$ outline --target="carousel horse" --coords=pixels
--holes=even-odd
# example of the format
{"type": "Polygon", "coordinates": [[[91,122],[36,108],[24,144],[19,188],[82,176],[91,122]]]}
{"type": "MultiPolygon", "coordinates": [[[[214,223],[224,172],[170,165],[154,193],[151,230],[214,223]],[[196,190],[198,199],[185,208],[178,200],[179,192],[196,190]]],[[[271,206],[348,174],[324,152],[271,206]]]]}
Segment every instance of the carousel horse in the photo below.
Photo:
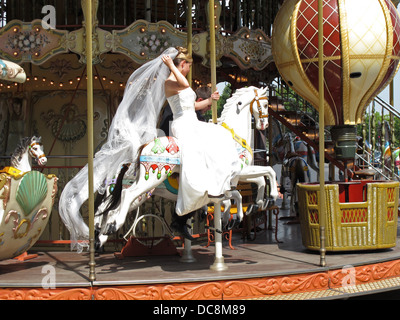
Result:
{"type": "Polygon", "coordinates": [[[281,127],[279,123],[276,119],[271,119],[269,129],[270,127],[272,131],[272,157],[271,159],[272,165],[278,164],[282,164],[285,157],[286,152],[290,151],[290,145],[292,142],[294,151],[299,156],[319,175],[319,169],[316,157],[316,153],[313,147],[298,137],[292,138],[291,135],[284,135],[282,132],[281,127]]]}
{"type": "MultiPolygon", "coordinates": [[[[287,133],[275,142],[274,147],[276,154],[280,155],[279,158],[282,164],[280,184],[281,184],[281,188],[280,192],[284,195],[284,200],[286,196],[290,195],[290,216],[293,217],[297,216],[297,183],[311,182],[310,181],[309,163],[306,161],[307,155],[299,154],[295,148],[294,142],[298,137],[293,137],[291,133],[287,133]]],[[[308,153],[314,154],[314,160],[310,162],[314,163],[313,169],[317,171],[315,157],[315,153],[312,153],[311,147],[307,145],[308,153]]],[[[283,201],[283,207],[285,202],[283,201]]]]}
{"type": "Polygon", "coordinates": [[[271,162],[274,164],[281,164],[281,177],[280,181],[281,189],[280,191],[284,196],[282,204],[282,208],[285,208],[286,200],[287,196],[293,195],[290,199],[290,215],[293,216],[297,214],[297,195],[296,188],[297,182],[310,182],[310,177],[309,166],[319,175],[319,168],[316,159],[315,150],[308,144],[297,137],[293,137],[292,133],[283,134],[279,122],[274,119],[270,123],[269,127],[272,131],[272,145],[271,162]]]}
{"type": "MultiPolygon", "coordinates": [[[[124,223],[128,213],[137,208],[153,194],[158,194],[170,199],[176,199],[176,194],[156,188],[174,173],[179,173],[180,165],[179,141],[172,137],[160,137],[142,146],[138,154],[137,162],[122,167],[119,175],[113,182],[113,191],[103,195],[96,199],[97,210],[95,216],[95,224],[98,234],[98,247],[102,246],[110,234],[116,232],[124,223]]],[[[265,181],[265,176],[269,178],[271,189],[270,198],[275,201],[278,195],[276,175],[272,167],[251,165],[253,157],[253,152],[247,141],[250,141],[252,132],[251,121],[253,115],[257,129],[264,130],[268,124],[268,101],[266,97],[267,88],[259,89],[254,87],[240,88],[227,100],[218,123],[231,133],[237,144],[238,157],[241,161],[242,167],[239,177],[239,181],[258,184],[258,191],[255,206],[265,208],[270,199],[264,199],[265,181]]],[[[242,221],[243,215],[240,193],[236,190],[231,190],[224,198],[220,199],[209,198],[210,202],[226,204],[224,213],[229,213],[230,198],[234,199],[238,206],[238,221],[242,221]]],[[[222,217],[215,217],[216,221],[222,217]]]]}
{"type": "Polygon", "coordinates": [[[31,171],[32,165],[32,158],[41,166],[46,165],[47,161],[41,141],[41,137],[33,136],[23,138],[11,156],[11,166],[3,168],[0,172],[4,172],[14,176],[17,176],[29,171],[31,171]]]}
{"type": "Polygon", "coordinates": [[[23,260],[35,257],[35,255],[21,255],[33,246],[44,230],[49,219],[57,190],[57,179],[55,175],[45,175],[38,171],[32,170],[32,159],[36,161],[41,167],[47,163],[40,137],[33,136],[21,139],[20,143],[16,148],[11,157],[11,165],[0,170],[0,243],[0,260],[13,258],[18,256],[23,260]]]}

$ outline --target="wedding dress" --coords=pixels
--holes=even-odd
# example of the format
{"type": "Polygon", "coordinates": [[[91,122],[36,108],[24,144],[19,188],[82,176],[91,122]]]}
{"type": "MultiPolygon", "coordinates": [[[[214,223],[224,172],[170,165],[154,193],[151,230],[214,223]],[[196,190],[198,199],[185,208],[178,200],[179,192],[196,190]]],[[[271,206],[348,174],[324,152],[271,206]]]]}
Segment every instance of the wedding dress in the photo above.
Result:
{"type": "Polygon", "coordinates": [[[178,196],[176,207],[176,213],[180,216],[200,208],[210,202],[209,196],[221,196],[231,189],[231,187],[236,185],[241,166],[236,148],[235,143],[230,132],[224,128],[218,125],[199,121],[195,112],[195,104],[196,94],[190,87],[183,90],[177,94],[167,98],[173,113],[173,121],[171,125],[172,135],[178,139],[179,143],[181,158],[181,163],[178,196]]]}

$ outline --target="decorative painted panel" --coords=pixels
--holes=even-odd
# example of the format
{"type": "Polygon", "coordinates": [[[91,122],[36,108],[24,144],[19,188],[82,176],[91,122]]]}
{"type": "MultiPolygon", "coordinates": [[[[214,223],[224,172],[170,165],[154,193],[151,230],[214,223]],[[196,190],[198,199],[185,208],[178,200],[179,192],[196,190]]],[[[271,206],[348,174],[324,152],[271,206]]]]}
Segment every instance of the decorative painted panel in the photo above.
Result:
{"type": "Polygon", "coordinates": [[[66,37],[68,32],[54,29],[44,29],[41,24],[41,20],[34,20],[28,23],[17,20],[13,20],[0,30],[0,49],[2,57],[17,63],[30,62],[36,64],[41,64],[56,54],[64,52],[68,52],[66,37]]]}
{"type": "Polygon", "coordinates": [[[144,20],[138,20],[122,31],[113,30],[113,46],[112,51],[122,53],[128,56],[138,63],[141,64],[156,57],[166,49],[172,46],[181,46],[186,47],[186,33],[181,32],[173,28],[171,24],[165,21],[161,21],[157,23],[150,23],[144,20]]]}

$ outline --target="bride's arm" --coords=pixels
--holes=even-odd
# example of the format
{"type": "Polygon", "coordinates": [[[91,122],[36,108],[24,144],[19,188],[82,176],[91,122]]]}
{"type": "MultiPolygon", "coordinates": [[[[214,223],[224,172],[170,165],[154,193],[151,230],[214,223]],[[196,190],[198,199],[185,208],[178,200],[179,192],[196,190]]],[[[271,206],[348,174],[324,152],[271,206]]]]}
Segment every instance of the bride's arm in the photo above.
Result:
{"type": "Polygon", "coordinates": [[[187,79],[178,69],[173,62],[173,61],[170,56],[166,55],[162,56],[162,58],[163,61],[168,67],[174,75],[177,81],[178,86],[181,88],[185,88],[189,87],[189,83],[187,79]]]}

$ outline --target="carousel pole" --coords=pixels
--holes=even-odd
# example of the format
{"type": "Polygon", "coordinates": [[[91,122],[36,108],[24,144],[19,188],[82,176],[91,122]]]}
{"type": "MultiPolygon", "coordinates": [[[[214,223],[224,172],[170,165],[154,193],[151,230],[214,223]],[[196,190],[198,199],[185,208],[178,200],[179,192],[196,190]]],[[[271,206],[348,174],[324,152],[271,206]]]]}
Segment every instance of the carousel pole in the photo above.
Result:
{"type": "MultiPolygon", "coordinates": [[[[188,52],[191,56],[192,54],[192,11],[191,13],[192,5],[192,0],[188,0],[187,3],[187,46],[188,52]]],[[[191,240],[189,240],[185,238],[184,243],[184,248],[181,259],[179,260],[182,262],[196,262],[196,260],[193,255],[192,252],[191,240]]],[[[192,86],[192,74],[193,64],[192,67],[189,72],[187,76],[188,82],[189,80],[189,85],[192,86]]],[[[188,219],[186,223],[190,225],[191,226],[193,222],[192,223],[193,219],[192,217],[188,219]]],[[[193,229],[191,228],[189,228],[191,229],[193,234],[193,229]]]]}
{"type": "Polygon", "coordinates": [[[89,219],[89,246],[90,257],[89,268],[90,266],[89,275],[89,280],[92,282],[96,280],[95,269],[95,259],[94,236],[94,198],[93,175],[93,160],[94,154],[93,131],[93,82],[92,43],[93,21],[92,0],[86,0],[86,53],[87,75],[88,78],[87,83],[87,115],[88,149],[88,179],[89,193],[88,197],[89,219]]]}
{"type": "Polygon", "coordinates": [[[323,46],[323,0],[318,0],[318,56],[319,78],[319,152],[320,156],[319,160],[320,182],[319,216],[320,230],[320,266],[324,267],[326,264],[325,231],[326,220],[325,203],[325,148],[324,129],[325,125],[324,120],[324,65],[323,57],[324,59],[323,46]]]}
{"type": "MultiPolygon", "coordinates": [[[[222,271],[228,269],[224,262],[224,258],[222,254],[222,248],[221,215],[221,203],[217,200],[214,204],[214,211],[215,245],[215,259],[213,265],[209,268],[216,271],[222,271]]],[[[212,93],[216,91],[216,56],[215,33],[215,5],[214,0],[209,0],[209,32],[210,40],[209,44],[210,52],[211,82],[212,93]]],[[[217,101],[212,100],[212,120],[215,125],[217,122],[217,101]]]]}
{"type": "MultiPolygon", "coordinates": [[[[210,40],[209,44],[210,52],[210,56],[211,78],[211,88],[212,92],[216,92],[216,56],[215,33],[215,5],[214,0],[209,0],[209,34],[210,40]]],[[[212,104],[211,108],[212,112],[212,119],[213,123],[217,124],[217,101],[212,100],[212,104]]]]}

